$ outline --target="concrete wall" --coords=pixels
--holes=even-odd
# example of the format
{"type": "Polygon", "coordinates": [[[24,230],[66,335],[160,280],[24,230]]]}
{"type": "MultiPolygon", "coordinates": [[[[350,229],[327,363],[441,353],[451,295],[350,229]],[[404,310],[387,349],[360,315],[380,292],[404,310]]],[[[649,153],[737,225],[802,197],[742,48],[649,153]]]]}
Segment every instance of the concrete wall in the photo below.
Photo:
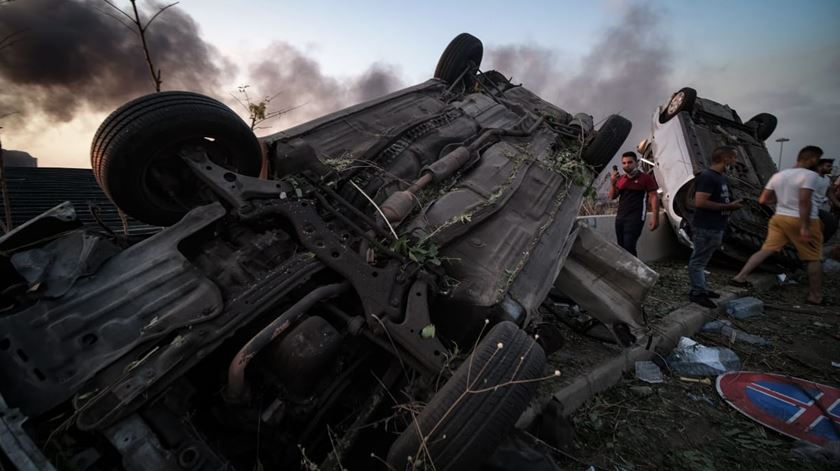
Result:
{"type": "MultiPolygon", "coordinates": [[[[647,226],[651,217],[650,212],[641,236],[637,244],[638,258],[644,262],[652,262],[673,256],[680,250],[680,246],[664,212],[660,212],[659,225],[657,229],[651,232],[647,226]]],[[[578,218],[578,222],[586,225],[603,237],[616,245],[614,215],[596,215],[594,216],[582,216],[578,218]]]]}

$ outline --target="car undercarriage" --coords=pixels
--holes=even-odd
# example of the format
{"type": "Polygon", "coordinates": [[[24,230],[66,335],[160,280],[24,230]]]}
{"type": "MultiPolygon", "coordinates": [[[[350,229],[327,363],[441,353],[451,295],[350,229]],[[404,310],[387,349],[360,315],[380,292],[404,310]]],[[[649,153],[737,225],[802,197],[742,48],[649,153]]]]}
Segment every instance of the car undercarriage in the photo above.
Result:
{"type": "Polygon", "coordinates": [[[92,163],[98,183],[120,209],[162,230],[138,241],[80,223],[71,204],[59,206],[0,238],[3,277],[0,319],[0,445],[8,461],[23,469],[313,469],[475,469],[493,450],[527,405],[537,383],[554,373],[544,371],[547,345],[540,337],[540,305],[548,295],[572,245],[576,217],[585,192],[626,138],[631,123],[613,115],[596,131],[588,114],[569,114],[494,71],[480,71],[481,42],[464,33],[446,47],[432,80],[257,140],[244,122],[222,103],[191,92],[165,92],[138,98],[112,113],[97,131],[92,147],[92,163]]]}

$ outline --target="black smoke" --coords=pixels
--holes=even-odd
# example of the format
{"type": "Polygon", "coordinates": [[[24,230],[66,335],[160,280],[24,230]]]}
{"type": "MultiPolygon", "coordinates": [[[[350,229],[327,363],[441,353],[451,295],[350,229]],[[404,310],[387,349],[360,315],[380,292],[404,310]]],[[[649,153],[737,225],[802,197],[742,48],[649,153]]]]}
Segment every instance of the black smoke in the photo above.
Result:
{"type": "MultiPolygon", "coordinates": [[[[0,38],[15,33],[15,42],[0,49],[0,83],[3,98],[0,107],[18,112],[14,116],[21,119],[41,115],[58,122],[70,121],[81,109],[110,110],[130,99],[156,91],[137,32],[126,26],[129,20],[100,0],[26,0],[13,2],[0,7],[0,38]]],[[[200,37],[197,23],[176,6],[163,12],[147,30],[147,38],[154,66],[161,71],[162,89],[182,89],[210,93],[220,88],[232,71],[228,62],[222,59],[215,49],[200,37]]],[[[141,17],[148,20],[162,5],[151,2],[138,2],[142,8],[141,17]]]]}
{"type": "Polygon", "coordinates": [[[404,83],[394,67],[384,63],[374,63],[358,77],[336,77],[325,74],[321,69],[320,64],[289,43],[276,40],[262,52],[260,56],[270,58],[251,65],[248,71],[249,85],[266,96],[278,95],[272,102],[279,103],[273,109],[294,108],[292,112],[284,116],[273,124],[282,126],[297,123],[326,114],[363,101],[378,97],[403,87],[404,83]]]}
{"type": "MultiPolygon", "coordinates": [[[[85,111],[111,111],[132,98],[154,92],[154,85],[138,35],[128,20],[101,0],[24,0],[0,6],[0,40],[13,33],[14,43],[0,41],[0,117],[15,112],[3,119],[5,124],[16,123],[23,129],[31,118],[39,118],[38,123],[69,122],[85,111]]],[[[295,108],[278,120],[266,123],[265,127],[297,123],[401,88],[403,83],[396,70],[387,64],[374,63],[363,74],[353,77],[335,77],[323,74],[319,63],[288,43],[278,41],[265,48],[260,57],[271,58],[246,66],[246,82],[251,100],[257,102],[266,96],[274,96],[268,111],[295,108]]],[[[207,94],[227,102],[239,113],[247,114],[246,108],[238,105],[231,95],[241,100],[245,97],[232,92],[236,88],[232,81],[237,72],[231,61],[221,56],[216,49],[200,36],[199,27],[191,17],[176,6],[159,15],[146,32],[154,68],[161,71],[162,90],[189,90],[207,94]]],[[[141,17],[147,19],[162,7],[161,3],[140,1],[141,17]]],[[[129,5],[123,5],[125,11],[131,13],[129,5]]]]}
{"type": "Polygon", "coordinates": [[[508,45],[489,48],[486,61],[488,65],[513,78],[555,104],[572,113],[583,112],[593,115],[597,122],[612,114],[620,114],[632,121],[633,129],[625,144],[625,150],[633,149],[638,142],[650,134],[650,120],[656,106],[669,97],[673,87],[668,81],[673,53],[664,30],[665,24],[663,15],[649,4],[629,4],[617,23],[605,29],[593,47],[583,55],[582,60],[571,62],[558,52],[532,45],[508,45]]]}

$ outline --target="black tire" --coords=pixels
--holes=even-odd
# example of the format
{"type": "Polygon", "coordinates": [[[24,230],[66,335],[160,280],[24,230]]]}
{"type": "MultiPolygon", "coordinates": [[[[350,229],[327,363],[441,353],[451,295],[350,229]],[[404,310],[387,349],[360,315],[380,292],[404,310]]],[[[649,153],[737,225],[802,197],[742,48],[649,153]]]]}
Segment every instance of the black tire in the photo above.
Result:
{"type": "Polygon", "coordinates": [[[764,141],[768,139],[776,129],[778,121],[774,115],[767,113],[761,113],[748,120],[749,121],[745,124],[750,127],[754,127],[756,131],[756,136],[759,140],[764,141]]]}
{"type": "Polygon", "coordinates": [[[536,386],[536,381],[510,384],[513,379],[520,381],[538,378],[542,374],[545,363],[544,351],[527,334],[511,322],[503,322],[493,327],[478,345],[470,363],[469,359],[462,364],[417,417],[390,447],[387,461],[394,470],[413,469],[414,456],[426,463],[431,460],[437,470],[469,470],[477,467],[490,456],[515,423],[528,404],[536,386]],[[421,450],[418,427],[427,438],[426,442],[427,454],[421,450]],[[469,379],[471,391],[487,389],[499,385],[498,388],[476,393],[466,393],[469,379]]]}
{"type": "Polygon", "coordinates": [[[691,112],[697,97],[697,92],[693,88],[685,87],[674,93],[666,106],[660,114],[659,119],[659,123],[665,123],[681,112],[686,111],[691,112]]]}
{"type": "Polygon", "coordinates": [[[625,141],[632,127],[632,123],[624,117],[617,115],[610,115],[594,136],[586,145],[582,153],[582,158],[584,162],[594,168],[595,172],[600,172],[611,160],[616,153],[618,152],[625,141]]]}
{"type": "Polygon", "coordinates": [[[471,65],[477,68],[480,64],[483,56],[483,44],[479,39],[467,33],[461,33],[450,42],[440,57],[433,76],[451,84],[471,65]]]}
{"type": "Polygon", "coordinates": [[[217,100],[195,93],[174,91],[157,93],[141,97],[122,106],[108,116],[96,132],[91,146],[91,161],[94,174],[99,185],[116,206],[132,217],[152,225],[171,225],[178,221],[189,209],[205,202],[201,185],[179,157],[178,152],[186,146],[202,145],[214,162],[238,173],[253,176],[258,175],[261,163],[261,154],[258,141],[246,123],[232,110],[217,100]]]}

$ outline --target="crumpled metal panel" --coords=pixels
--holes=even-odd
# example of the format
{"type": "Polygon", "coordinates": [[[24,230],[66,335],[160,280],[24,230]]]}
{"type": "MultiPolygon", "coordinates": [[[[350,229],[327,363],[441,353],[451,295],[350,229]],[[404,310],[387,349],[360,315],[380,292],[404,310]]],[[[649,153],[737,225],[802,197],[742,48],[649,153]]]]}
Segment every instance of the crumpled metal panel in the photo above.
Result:
{"type": "Polygon", "coordinates": [[[440,80],[430,80],[421,84],[328,115],[323,117],[271,135],[261,139],[270,145],[278,141],[285,142],[295,147],[305,142],[316,148],[320,160],[338,159],[347,160],[358,158],[369,148],[388,136],[390,130],[394,131],[420,118],[428,117],[440,112],[447,105],[437,98],[446,87],[440,80]]]}
{"type": "Polygon", "coordinates": [[[577,227],[575,222],[579,213],[580,204],[585,191],[584,187],[576,185],[566,187],[567,193],[556,199],[551,207],[545,209],[551,214],[547,227],[541,228],[544,232],[533,239],[528,258],[524,266],[511,285],[509,295],[516,300],[529,316],[535,315],[539,307],[551,290],[552,284],[545,281],[556,279],[566,261],[568,255],[577,237],[577,227]]]}
{"type": "Polygon", "coordinates": [[[71,288],[78,278],[93,274],[108,259],[120,251],[116,246],[100,237],[82,230],[76,230],[42,247],[19,252],[12,255],[11,261],[15,269],[31,286],[40,285],[43,297],[54,298],[62,296],[71,288]]]}
{"type": "Polygon", "coordinates": [[[1,393],[0,395],[0,450],[19,471],[54,471],[55,469],[24,430],[22,425],[29,419],[17,409],[9,409],[1,393]]]}
{"type": "Polygon", "coordinates": [[[141,471],[151,469],[166,471],[178,471],[182,469],[175,455],[161,444],[156,434],[139,415],[133,414],[105,430],[104,434],[115,448],[123,457],[122,464],[126,471],[141,471]]]}
{"type": "Polygon", "coordinates": [[[49,237],[62,232],[80,227],[82,223],[78,220],[75,208],[71,202],[64,202],[17,227],[12,231],[0,237],[0,249],[7,252],[15,249],[49,237]]]}
{"type": "Polygon", "coordinates": [[[586,310],[588,314],[606,324],[626,323],[633,330],[644,329],[643,303],[658,278],[658,274],[642,262],[619,247],[611,243],[586,226],[580,226],[577,237],[555,283],[556,287],[586,310]]]}
{"type": "Polygon", "coordinates": [[[37,415],[67,399],[98,371],[139,344],[165,335],[180,327],[209,320],[221,312],[223,301],[219,289],[188,261],[177,249],[181,241],[225,214],[223,207],[217,203],[195,209],[186,215],[181,222],[144,241],[133,246],[108,260],[95,275],[81,279],[62,297],[55,299],[42,299],[25,310],[0,318],[0,389],[9,402],[29,415],[37,415]]]}
{"type": "MultiPolygon", "coordinates": [[[[534,251],[545,254],[544,239],[548,234],[557,239],[549,244],[550,250],[561,250],[576,215],[581,191],[561,174],[544,165],[555,139],[552,132],[537,132],[524,149],[504,141],[486,149],[477,165],[450,191],[428,206],[411,224],[415,232],[433,234],[431,240],[442,246],[441,255],[449,259],[446,272],[459,283],[450,293],[449,299],[459,304],[482,308],[497,307],[516,280],[524,273],[532,291],[546,284],[544,291],[550,288],[552,278],[546,278],[557,271],[559,267],[528,263],[534,251]],[[573,195],[569,202],[568,211],[561,211],[568,196],[573,195]],[[567,221],[554,225],[555,220],[562,215],[567,221]]],[[[520,299],[535,307],[541,300],[532,301],[520,293],[520,299]]]]}
{"type": "Polygon", "coordinates": [[[489,129],[498,128],[506,129],[511,128],[522,118],[513,112],[507,107],[495,101],[485,94],[479,93],[474,93],[466,96],[464,100],[455,104],[460,108],[468,115],[474,118],[481,128],[489,129]]]}
{"type": "Polygon", "coordinates": [[[505,91],[504,96],[508,99],[538,116],[543,116],[550,120],[558,123],[567,124],[573,119],[572,115],[564,110],[544,100],[529,90],[521,86],[511,88],[505,91]]]}

